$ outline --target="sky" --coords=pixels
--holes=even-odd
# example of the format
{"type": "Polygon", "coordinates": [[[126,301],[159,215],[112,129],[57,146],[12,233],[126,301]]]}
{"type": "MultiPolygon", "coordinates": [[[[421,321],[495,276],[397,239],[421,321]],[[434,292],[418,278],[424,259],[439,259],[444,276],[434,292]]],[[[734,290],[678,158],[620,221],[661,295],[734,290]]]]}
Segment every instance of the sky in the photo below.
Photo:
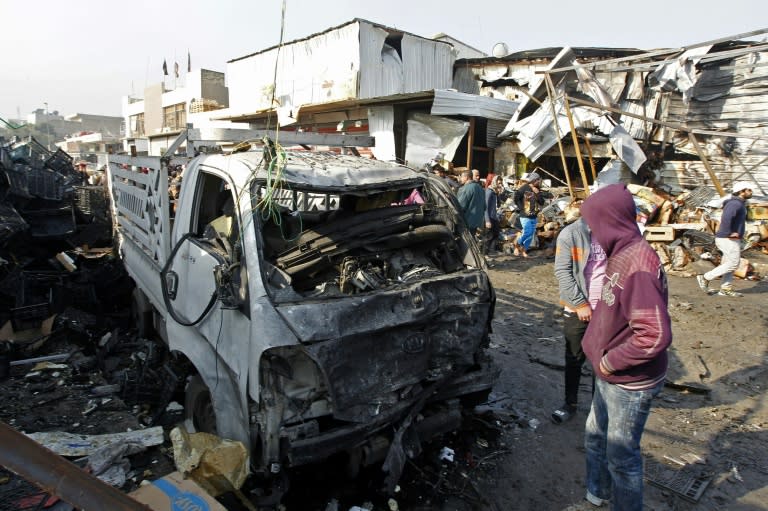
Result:
{"type": "Polygon", "coordinates": [[[279,44],[283,4],[285,8],[283,41],[297,40],[358,18],[428,37],[443,32],[490,55],[494,43],[505,42],[511,52],[545,47],[586,46],[648,49],[683,46],[754,31],[768,26],[768,3],[764,0],[730,0],[718,3],[683,0],[646,0],[634,3],[602,0],[556,0],[520,2],[507,0],[476,3],[464,0],[204,0],[0,0],[0,118],[21,118],[47,103],[50,112],[58,111],[62,115],[81,113],[121,116],[121,98],[130,95],[141,96],[145,87],[163,81],[162,64],[165,59],[170,74],[165,83],[173,88],[173,62],[178,62],[183,74],[189,52],[192,66],[226,72],[226,62],[279,44]]]}

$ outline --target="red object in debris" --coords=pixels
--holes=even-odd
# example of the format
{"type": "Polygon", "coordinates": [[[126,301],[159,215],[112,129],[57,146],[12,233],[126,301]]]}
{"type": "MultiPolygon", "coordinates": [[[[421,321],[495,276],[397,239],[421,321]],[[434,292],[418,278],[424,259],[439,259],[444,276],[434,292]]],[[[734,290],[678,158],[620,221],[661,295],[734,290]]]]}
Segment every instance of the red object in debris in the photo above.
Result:
{"type": "Polygon", "coordinates": [[[40,509],[41,504],[43,508],[49,508],[61,500],[58,497],[49,495],[45,493],[41,493],[33,495],[27,496],[20,499],[15,503],[18,509],[40,509]]]}

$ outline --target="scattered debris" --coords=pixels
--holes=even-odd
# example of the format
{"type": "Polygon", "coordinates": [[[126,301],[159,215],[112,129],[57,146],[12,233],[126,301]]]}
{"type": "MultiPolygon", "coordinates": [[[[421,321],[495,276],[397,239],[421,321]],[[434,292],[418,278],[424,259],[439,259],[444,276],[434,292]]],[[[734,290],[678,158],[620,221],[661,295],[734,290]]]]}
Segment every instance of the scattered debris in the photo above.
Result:
{"type": "Polygon", "coordinates": [[[711,477],[702,475],[697,471],[691,469],[690,465],[686,465],[681,469],[675,469],[664,464],[651,460],[645,460],[645,479],[650,483],[671,491],[691,502],[695,503],[699,500],[711,481],[711,477]]]}
{"type": "Polygon", "coordinates": [[[191,478],[211,495],[216,496],[241,488],[249,474],[249,457],[247,449],[243,443],[224,439],[212,434],[202,432],[188,433],[182,425],[173,429],[170,434],[170,438],[173,445],[173,456],[177,469],[183,474],[191,478]]]}
{"type": "Polygon", "coordinates": [[[454,457],[455,451],[452,449],[448,447],[443,447],[440,453],[439,458],[441,461],[453,462],[454,461],[454,457]]]}
{"type": "Polygon", "coordinates": [[[123,443],[137,443],[146,447],[163,444],[164,439],[162,426],[156,426],[148,429],[118,433],[97,435],[81,435],[57,431],[33,433],[27,434],[28,437],[56,453],[63,456],[88,456],[106,446],[123,443]]]}
{"type": "Polygon", "coordinates": [[[142,486],[128,495],[138,502],[146,504],[154,511],[174,511],[178,509],[188,509],[218,511],[226,511],[226,508],[209,495],[193,479],[186,479],[181,473],[173,472],[157,480],[142,486]]]}

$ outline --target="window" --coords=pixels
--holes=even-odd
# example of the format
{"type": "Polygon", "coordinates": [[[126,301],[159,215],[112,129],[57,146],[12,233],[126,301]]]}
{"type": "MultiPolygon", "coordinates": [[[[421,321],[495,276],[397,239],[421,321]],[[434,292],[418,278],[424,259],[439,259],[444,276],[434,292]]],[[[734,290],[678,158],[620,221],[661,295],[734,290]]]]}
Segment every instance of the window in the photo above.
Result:
{"type": "Polygon", "coordinates": [[[163,108],[163,117],[164,115],[163,127],[172,130],[179,130],[186,127],[186,106],[184,103],[180,103],[163,108]]]}
{"type": "Polygon", "coordinates": [[[134,137],[141,137],[145,135],[144,120],[144,113],[138,113],[140,114],[130,116],[129,120],[130,122],[130,135],[134,137]]]}

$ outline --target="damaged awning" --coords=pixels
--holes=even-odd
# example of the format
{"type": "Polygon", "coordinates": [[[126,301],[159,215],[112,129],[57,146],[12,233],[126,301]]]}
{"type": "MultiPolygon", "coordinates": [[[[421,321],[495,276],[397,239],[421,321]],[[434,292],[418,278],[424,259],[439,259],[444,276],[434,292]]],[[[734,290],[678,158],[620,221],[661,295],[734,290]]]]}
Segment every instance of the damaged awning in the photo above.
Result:
{"type": "Polygon", "coordinates": [[[512,117],[519,106],[519,102],[464,93],[452,90],[435,90],[431,112],[432,115],[460,115],[507,121],[512,117]]]}

